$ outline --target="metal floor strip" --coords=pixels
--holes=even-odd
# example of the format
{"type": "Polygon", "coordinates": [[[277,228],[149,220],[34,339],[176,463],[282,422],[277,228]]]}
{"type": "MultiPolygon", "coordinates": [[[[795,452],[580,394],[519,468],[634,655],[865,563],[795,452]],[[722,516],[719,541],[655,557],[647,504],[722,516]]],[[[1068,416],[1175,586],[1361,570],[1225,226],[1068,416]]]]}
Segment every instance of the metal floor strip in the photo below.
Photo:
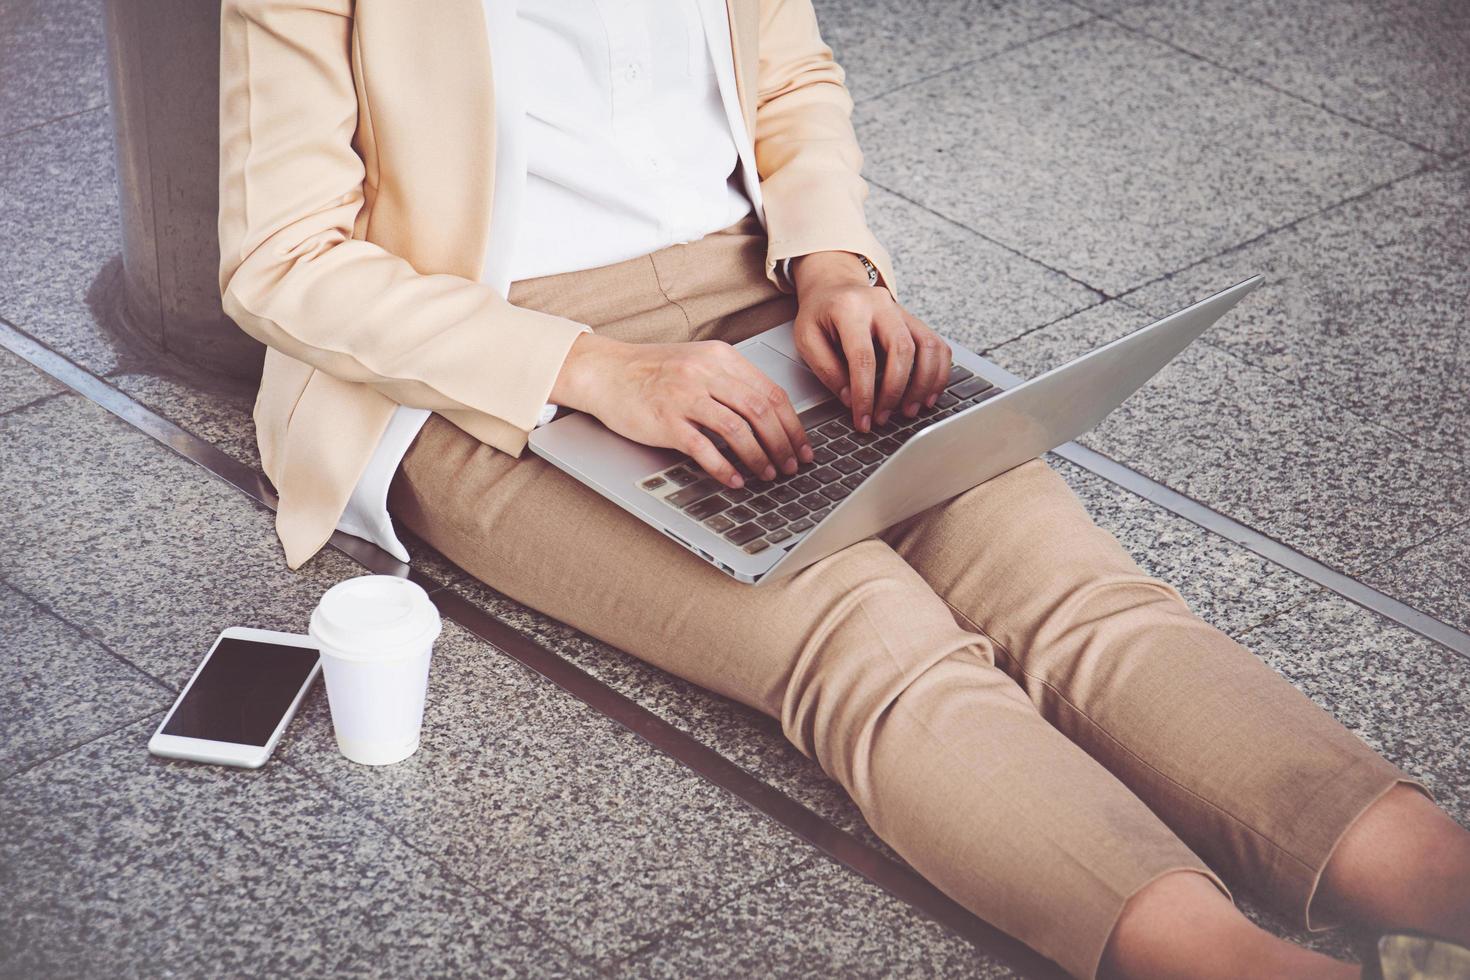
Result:
{"type": "MultiPolygon", "coordinates": [[[[411,578],[429,591],[443,615],[693,771],[751,806],[827,855],[942,924],[1021,975],[1038,980],[1065,980],[1066,976],[1054,963],[970,913],[909,867],[887,857],[642,706],[484,611],[450,587],[442,587],[366,541],[338,532],[329,543],[373,572],[411,578]]],[[[0,346],[28,362],[45,374],[274,511],[278,500],[265,476],[170,421],[6,321],[0,319],[0,346]]]]}
{"type": "MultiPolygon", "coordinates": [[[[1470,656],[1470,635],[1363,583],[1150,478],[1098,452],[1071,441],[1052,451],[1057,455],[1125,489],[1288,570],[1464,656],[1470,656]]],[[[989,379],[1008,387],[1024,380],[982,357],[989,379]]]]}

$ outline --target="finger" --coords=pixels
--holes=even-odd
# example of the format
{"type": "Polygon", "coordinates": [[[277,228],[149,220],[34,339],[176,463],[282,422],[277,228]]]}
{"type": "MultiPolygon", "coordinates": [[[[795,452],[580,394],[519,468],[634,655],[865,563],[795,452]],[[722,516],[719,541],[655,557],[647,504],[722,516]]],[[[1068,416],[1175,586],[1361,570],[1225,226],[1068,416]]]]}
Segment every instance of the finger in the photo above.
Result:
{"type": "MultiPolygon", "coordinates": [[[[797,350],[805,363],[828,389],[840,397],[849,384],[848,374],[839,349],[834,343],[830,335],[812,317],[804,317],[799,311],[794,330],[794,334],[797,350]]],[[[845,405],[849,399],[843,398],[845,405]]]]}
{"type": "Polygon", "coordinates": [[[909,327],[900,310],[894,309],[875,316],[875,333],[885,352],[883,373],[875,404],[874,418],[879,425],[886,423],[893,411],[897,409],[907,388],[914,364],[915,344],[909,327]]]}
{"type": "Polygon", "coordinates": [[[875,391],[876,356],[873,343],[871,319],[865,314],[858,316],[848,316],[836,323],[849,378],[850,401],[854,426],[860,431],[867,431],[871,428],[875,391]]]}
{"type": "Polygon", "coordinates": [[[782,473],[797,473],[797,450],[776,412],[776,407],[786,400],[786,392],[749,361],[745,361],[744,378],[732,378],[727,382],[717,386],[711,394],[742,417],[766,450],[766,454],[782,473]]]}
{"type": "Polygon", "coordinates": [[[932,407],[949,383],[949,379],[953,364],[953,352],[947,341],[935,334],[939,341],[939,365],[934,385],[925,401],[926,406],[932,407]]]}
{"type": "Polygon", "coordinates": [[[727,486],[740,489],[744,484],[744,480],[734,466],[715,446],[709,437],[692,424],[687,424],[686,429],[681,435],[679,445],[675,447],[690,457],[710,476],[727,486]]]}
{"type": "Polygon", "coordinates": [[[941,380],[947,380],[947,371],[941,372],[946,346],[940,337],[919,320],[905,315],[915,346],[915,363],[904,398],[903,411],[906,416],[914,417],[931,396],[942,390],[941,380]]]}
{"type": "Polygon", "coordinates": [[[773,480],[777,472],[776,464],[753,434],[751,424],[736,411],[717,400],[716,396],[704,401],[691,418],[724,440],[734,454],[753,474],[764,480],[773,480]]]}

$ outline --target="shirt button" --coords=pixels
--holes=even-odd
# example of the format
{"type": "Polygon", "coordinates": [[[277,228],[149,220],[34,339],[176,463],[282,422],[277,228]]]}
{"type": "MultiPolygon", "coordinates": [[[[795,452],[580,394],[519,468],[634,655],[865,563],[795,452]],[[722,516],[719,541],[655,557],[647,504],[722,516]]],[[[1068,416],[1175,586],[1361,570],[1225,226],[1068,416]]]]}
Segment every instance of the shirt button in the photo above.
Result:
{"type": "Polygon", "coordinates": [[[640,77],[641,73],[641,66],[637,63],[630,63],[625,70],[625,76],[628,81],[633,81],[640,77]]]}

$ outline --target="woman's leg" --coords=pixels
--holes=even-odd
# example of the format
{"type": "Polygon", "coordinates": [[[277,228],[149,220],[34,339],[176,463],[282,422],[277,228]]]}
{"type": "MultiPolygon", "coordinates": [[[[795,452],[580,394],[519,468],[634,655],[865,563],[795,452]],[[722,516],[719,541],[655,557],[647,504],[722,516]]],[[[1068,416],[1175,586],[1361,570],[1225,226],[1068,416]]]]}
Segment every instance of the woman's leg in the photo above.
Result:
{"type": "MultiPolygon", "coordinates": [[[[1110,534],[1095,526],[1065,482],[1041,462],[1035,460],[906,522],[883,535],[951,605],[959,623],[993,638],[999,663],[1021,683],[1044,716],[1122,780],[1224,878],[1251,887],[1277,908],[1314,928],[1367,908],[1360,902],[1340,911],[1312,900],[1335,849],[1345,867],[1343,892],[1360,895],[1365,865],[1348,830],[1381,799],[1421,796],[1406,777],[1244,648],[1193,615],[1172,588],[1145,575],[1110,534]]],[[[1405,841],[1404,831],[1375,820],[1375,839],[1405,841]]],[[[1415,811],[1434,810],[1426,799],[1415,811]]]]}
{"type": "Polygon", "coordinates": [[[758,587],[741,585],[538,458],[513,459],[481,444],[435,415],[410,449],[390,495],[394,516],[468,571],[508,595],[647,661],[778,718],[787,737],[846,788],[877,832],[922,873],[980,916],[1055,959],[1079,978],[1093,975],[1123,904],[1148,883],[1178,870],[1220,892],[1206,867],[1124,786],[1045,721],[1015,681],[994,666],[991,641],[958,625],[945,604],[886,543],[869,538],[787,579],[758,587]]]}
{"type": "Polygon", "coordinates": [[[1325,868],[1313,906],[1323,919],[1354,921],[1383,930],[1409,930],[1425,932],[1470,946],[1470,833],[1418,791],[1397,785],[1369,808],[1346,832],[1325,868]]]}

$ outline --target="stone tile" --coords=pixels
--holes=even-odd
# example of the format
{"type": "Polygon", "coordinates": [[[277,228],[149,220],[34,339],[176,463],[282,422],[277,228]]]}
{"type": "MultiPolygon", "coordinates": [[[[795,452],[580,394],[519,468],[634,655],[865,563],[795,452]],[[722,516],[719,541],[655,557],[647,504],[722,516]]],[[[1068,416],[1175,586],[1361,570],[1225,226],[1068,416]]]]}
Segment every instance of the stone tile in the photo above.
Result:
{"type": "Polygon", "coordinates": [[[1114,534],[1145,571],[1177,588],[1197,615],[1232,636],[1238,636],[1315,591],[1312,583],[1076,465],[1053,456],[1049,460],[1079,496],[1096,523],[1114,534]]]}
{"type": "Polygon", "coordinates": [[[1311,398],[1338,403],[1435,453],[1470,463],[1470,344],[1466,302],[1470,286],[1470,169],[1452,168],[1413,176],[1130,294],[1127,300],[1160,316],[1254,273],[1264,274],[1265,285],[1206,336],[1208,341],[1289,380],[1311,398]]]}
{"type": "Polygon", "coordinates": [[[5,639],[0,654],[0,779],[151,713],[169,707],[173,692],[134,668],[118,660],[109,651],[10,588],[0,584],[0,631],[5,639]]]}
{"type": "Polygon", "coordinates": [[[199,468],[97,407],[74,396],[62,396],[0,418],[0,577],[100,640],[119,655],[176,688],[181,687],[222,628],[246,626],[305,633],[310,611],[322,592],[338,581],[364,572],[343,554],[326,549],[297,573],[287,569],[273,529],[273,515],[199,468]]]}
{"type": "Polygon", "coordinates": [[[1327,17],[1319,5],[1309,2],[1283,3],[1275,0],[1148,0],[1123,8],[1119,19],[1149,34],[1337,111],[1442,152],[1451,153],[1470,147],[1470,9],[1462,0],[1338,0],[1327,17]]]}
{"type": "MultiPolygon", "coordinates": [[[[1168,486],[1345,572],[1362,571],[1462,518],[1470,501],[1470,488],[1454,464],[1404,445],[1393,433],[1352,416],[1339,406],[1303,399],[1301,391],[1287,381],[1206,344],[1196,343],[1080,441],[1168,486]]],[[[1018,375],[1031,376],[1147,323],[1152,317],[1121,302],[1095,307],[994,350],[991,357],[1018,375]]]]}
{"type": "Polygon", "coordinates": [[[893,255],[900,296],[908,309],[939,332],[975,350],[982,350],[1098,302],[1102,296],[1080,284],[999,246],[881,188],[873,186],[866,210],[870,226],[893,255]]]}
{"type": "Polygon", "coordinates": [[[820,858],[809,865],[777,877],[622,966],[619,976],[676,978],[712,976],[784,978],[841,977],[846,980],[937,977],[994,980],[1019,976],[1005,965],[846,868],[820,858]]]}
{"type": "Polygon", "coordinates": [[[242,387],[228,387],[215,383],[195,382],[160,374],[134,372],[112,376],[107,381],[153,411],[220,449],[233,459],[259,471],[261,467],[252,415],[255,393],[242,387]]]}
{"type": "Polygon", "coordinates": [[[275,762],[256,772],[158,760],[145,751],[157,715],[9,780],[0,796],[0,914],[6,923],[6,942],[0,944],[0,976],[390,976],[475,975],[553,977],[588,975],[560,945],[293,769],[275,762]]]}
{"type": "Polygon", "coordinates": [[[694,685],[509,598],[471,578],[454,589],[499,620],[685,732],[834,825],[888,855],[894,856],[869,827],[844,789],[785,739],[778,722],[755,710],[694,685]]]}
{"type": "Polygon", "coordinates": [[[435,650],[422,747],[408,762],[380,770],[349,763],[336,750],[325,699],[316,699],[285,747],[285,759],[314,775],[358,809],[564,942],[581,955],[600,959],[627,956],[673,923],[724,903],[754,883],[812,856],[811,849],[765,817],[450,622],[435,650]]]}
{"type": "Polygon", "coordinates": [[[7,0],[0,8],[0,136],[61,116],[106,103],[102,0],[7,0]]]}
{"type": "Polygon", "coordinates": [[[1316,597],[1248,633],[1247,643],[1269,664],[1380,753],[1429,787],[1440,804],[1461,823],[1470,826],[1470,679],[1470,660],[1325,590],[1316,597]]]}
{"type": "Polygon", "coordinates": [[[822,34],[846,72],[846,83],[854,98],[859,100],[994,54],[1048,32],[1081,22],[1089,13],[1059,0],[925,0],[907,4],[895,0],[873,3],[862,0],[817,0],[816,6],[822,34]]]}
{"type": "Polygon", "coordinates": [[[863,103],[857,119],[871,177],[880,184],[1048,265],[1113,294],[1216,253],[1269,229],[1417,168],[1429,157],[1407,145],[1103,21],[1092,21],[979,63],[863,103]]]}
{"type": "Polygon", "coordinates": [[[110,261],[122,250],[110,117],[101,109],[34,128],[0,141],[0,299],[0,316],[99,374],[113,370],[119,363],[119,349],[100,327],[93,309],[100,291],[94,287],[110,261]]]}
{"type": "MultiPolygon", "coordinates": [[[[112,384],[163,417],[219,448],[232,458],[259,472],[261,467],[253,418],[254,390],[198,383],[159,374],[133,372],[108,378],[112,384]]],[[[441,586],[466,579],[466,574],[406,529],[399,526],[398,533],[409,553],[411,567],[441,586]]]]}
{"type": "Polygon", "coordinates": [[[1470,632],[1470,521],[1407,551],[1391,561],[1371,569],[1362,576],[1363,581],[1436,618],[1462,631],[1470,632]]]}
{"type": "Polygon", "coordinates": [[[45,396],[66,390],[63,386],[38,371],[21,358],[0,348],[0,415],[45,396]]]}

